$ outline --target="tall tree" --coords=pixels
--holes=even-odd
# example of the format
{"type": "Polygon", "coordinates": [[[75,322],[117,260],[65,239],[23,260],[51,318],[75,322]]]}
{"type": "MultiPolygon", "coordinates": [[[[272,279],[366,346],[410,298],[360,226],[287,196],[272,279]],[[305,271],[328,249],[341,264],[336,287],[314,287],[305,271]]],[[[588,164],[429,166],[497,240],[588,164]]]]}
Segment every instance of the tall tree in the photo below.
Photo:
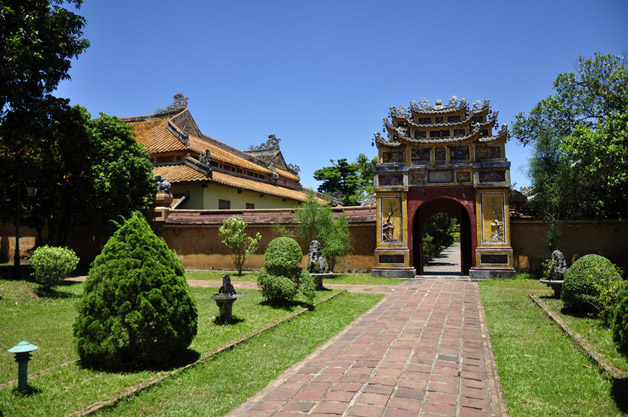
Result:
{"type": "MultiPolygon", "coordinates": [[[[628,127],[626,123],[628,110],[628,65],[625,57],[595,54],[592,59],[579,58],[576,71],[560,74],[554,83],[555,94],[540,101],[527,116],[521,113],[517,115],[512,130],[512,136],[524,145],[532,145],[534,150],[529,169],[534,195],[533,202],[543,213],[554,228],[561,217],[615,217],[628,215],[628,127]]],[[[547,236],[551,246],[557,237],[547,236]]]]}
{"type": "MultiPolygon", "coordinates": [[[[0,215],[5,220],[16,212],[16,208],[30,201],[21,199],[23,185],[32,185],[43,154],[37,151],[45,145],[39,142],[45,129],[53,129],[60,125],[68,125],[70,119],[78,117],[75,111],[65,115],[59,113],[69,109],[66,102],[51,95],[61,80],[69,78],[68,72],[71,64],[71,59],[76,57],[89,46],[89,42],[81,37],[85,19],[69,10],[72,6],[79,8],[83,0],[0,0],[0,175],[3,179],[2,190],[2,205],[8,204],[8,209],[0,215]]],[[[58,137],[58,132],[46,131],[47,137],[58,137]]]]}
{"type": "Polygon", "coordinates": [[[314,172],[314,179],[324,182],[318,187],[318,191],[330,193],[337,193],[341,195],[342,204],[346,206],[359,204],[361,200],[372,193],[373,177],[374,167],[377,162],[377,158],[369,159],[365,154],[359,154],[354,163],[348,163],[346,158],[339,159],[338,161],[330,160],[332,166],[320,168],[314,172]]]}
{"type": "Polygon", "coordinates": [[[329,268],[332,272],[335,265],[345,256],[351,252],[350,237],[346,215],[342,214],[334,219],[332,214],[332,210],[329,205],[319,202],[312,191],[309,191],[306,200],[300,207],[295,210],[296,232],[305,241],[306,245],[310,244],[312,240],[317,240],[321,243],[322,251],[322,256],[327,260],[329,268]]]}
{"type": "Polygon", "coordinates": [[[89,42],[81,37],[85,19],[64,7],[65,3],[79,8],[83,0],[1,0],[0,8],[0,123],[12,109],[27,108],[31,106],[33,101],[41,100],[54,91],[61,80],[69,78],[68,72],[71,65],[71,58],[77,57],[89,46],[89,42]]]}
{"type": "Polygon", "coordinates": [[[14,183],[37,187],[37,195],[33,197],[23,196],[21,200],[23,221],[37,230],[37,244],[64,244],[71,229],[79,223],[106,224],[109,219],[129,216],[135,210],[145,211],[150,207],[155,189],[155,184],[148,152],[135,141],[131,128],[120,119],[102,114],[93,121],[87,110],[79,106],[70,107],[65,99],[49,99],[47,109],[23,110],[23,117],[31,117],[29,141],[23,153],[14,154],[0,151],[0,171],[12,179],[2,184],[2,191],[8,198],[1,201],[3,213],[12,213],[17,191],[14,183]]]}

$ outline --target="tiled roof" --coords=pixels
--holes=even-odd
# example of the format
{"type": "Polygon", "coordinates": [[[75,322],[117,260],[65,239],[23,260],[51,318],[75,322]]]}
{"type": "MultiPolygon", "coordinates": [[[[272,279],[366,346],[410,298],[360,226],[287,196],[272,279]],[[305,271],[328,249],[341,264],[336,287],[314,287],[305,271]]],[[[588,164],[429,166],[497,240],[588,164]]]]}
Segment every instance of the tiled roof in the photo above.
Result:
{"type": "Polygon", "coordinates": [[[299,182],[300,180],[300,178],[292,173],[288,171],[277,168],[275,170],[280,176],[285,178],[291,180],[299,182]]]}
{"type": "MultiPolygon", "coordinates": [[[[153,170],[154,174],[159,174],[168,179],[173,183],[203,181],[214,182],[233,187],[300,201],[305,201],[306,193],[257,180],[245,178],[227,173],[216,171],[209,177],[192,163],[209,149],[211,161],[231,165],[242,169],[244,175],[248,172],[253,172],[270,177],[274,172],[267,168],[265,162],[254,156],[225,144],[198,131],[188,110],[177,112],[123,118],[135,130],[137,142],[143,145],[151,155],[170,152],[190,153],[192,157],[185,163],[156,166],[153,170]],[[190,119],[195,127],[186,135],[176,123],[183,121],[190,119]]],[[[299,183],[300,178],[289,170],[274,169],[281,178],[299,183]]]]}
{"type": "Polygon", "coordinates": [[[209,148],[212,161],[218,161],[231,164],[235,166],[243,168],[243,169],[253,171],[267,175],[272,174],[272,171],[261,165],[252,162],[246,159],[207,141],[204,141],[208,150],[209,148]]]}
{"type": "Polygon", "coordinates": [[[199,182],[197,181],[212,182],[228,186],[238,189],[242,189],[269,195],[300,201],[305,201],[307,195],[304,191],[299,191],[251,179],[240,177],[217,171],[212,172],[211,178],[204,174],[185,164],[178,164],[176,165],[167,165],[154,167],[153,172],[154,176],[158,174],[167,179],[172,183],[185,182],[199,182]]]}
{"type": "Polygon", "coordinates": [[[307,196],[305,192],[290,189],[250,179],[238,177],[219,172],[213,172],[212,181],[218,183],[236,188],[240,188],[264,194],[273,195],[278,197],[287,198],[299,201],[305,201],[307,196]]]}
{"type": "Polygon", "coordinates": [[[189,166],[184,164],[179,164],[177,165],[171,165],[157,166],[153,168],[153,174],[156,175],[158,174],[167,179],[172,183],[184,182],[206,181],[210,179],[204,174],[189,166]]]}
{"type": "Polygon", "coordinates": [[[136,135],[137,142],[141,144],[147,149],[150,154],[178,151],[184,151],[188,148],[168,129],[168,119],[157,119],[151,120],[132,122],[127,123],[134,128],[136,135]]]}

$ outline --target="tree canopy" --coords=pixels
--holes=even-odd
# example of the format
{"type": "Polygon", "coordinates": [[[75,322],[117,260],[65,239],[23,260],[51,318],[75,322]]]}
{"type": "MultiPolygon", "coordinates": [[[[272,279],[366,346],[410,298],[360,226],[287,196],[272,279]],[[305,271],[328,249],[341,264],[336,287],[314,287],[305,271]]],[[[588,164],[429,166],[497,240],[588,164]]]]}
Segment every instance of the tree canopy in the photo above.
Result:
{"type": "MultiPolygon", "coordinates": [[[[85,108],[78,106],[70,107],[65,99],[49,99],[46,109],[19,110],[31,118],[29,140],[22,144],[23,148],[15,152],[8,152],[6,147],[0,148],[0,173],[7,181],[3,183],[0,191],[7,197],[0,202],[6,221],[13,215],[17,191],[15,184],[37,187],[37,196],[21,196],[22,215],[27,224],[37,230],[37,244],[64,245],[71,228],[80,223],[102,224],[119,216],[127,217],[135,210],[145,211],[150,207],[155,189],[155,184],[148,152],[136,142],[131,128],[120,119],[102,114],[93,121],[85,108]]],[[[0,140],[10,142],[10,137],[0,136],[0,140]]]]}
{"type": "Polygon", "coordinates": [[[330,160],[332,166],[320,168],[314,172],[314,179],[324,182],[318,187],[318,191],[334,194],[340,194],[343,205],[347,206],[360,204],[362,200],[373,193],[373,184],[374,168],[377,162],[377,157],[370,159],[365,154],[359,154],[354,163],[348,163],[346,158],[339,159],[338,161],[330,160]]]}
{"type": "Polygon", "coordinates": [[[64,7],[65,3],[79,8],[83,0],[1,0],[0,8],[0,122],[9,114],[12,109],[27,108],[31,107],[33,102],[43,99],[55,90],[60,81],[69,78],[68,72],[71,65],[71,58],[77,57],[89,46],[89,42],[81,37],[85,19],[64,7]]]}
{"type": "Polygon", "coordinates": [[[524,145],[532,145],[534,149],[529,168],[529,175],[532,181],[533,203],[552,223],[560,218],[591,217],[604,218],[628,216],[628,65],[625,57],[595,54],[590,60],[580,57],[576,66],[576,71],[560,74],[554,83],[554,89],[556,93],[540,101],[527,116],[522,113],[518,114],[512,128],[512,136],[524,145]]]}

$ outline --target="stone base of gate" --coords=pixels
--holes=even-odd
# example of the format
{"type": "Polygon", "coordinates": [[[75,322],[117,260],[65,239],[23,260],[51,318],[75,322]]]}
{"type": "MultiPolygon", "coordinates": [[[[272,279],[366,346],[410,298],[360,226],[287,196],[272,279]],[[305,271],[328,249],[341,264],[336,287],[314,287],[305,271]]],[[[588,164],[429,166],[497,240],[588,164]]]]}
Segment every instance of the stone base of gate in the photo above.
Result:
{"type": "Polygon", "coordinates": [[[493,278],[507,278],[505,279],[515,278],[516,272],[514,268],[500,269],[476,268],[471,268],[469,272],[469,278],[475,281],[479,280],[483,280],[493,278]]]}
{"type": "Polygon", "coordinates": [[[398,278],[413,278],[416,276],[416,272],[415,268],[387,268],[375,267],[372,271],[372,276],[375,277],[398,278]]]}

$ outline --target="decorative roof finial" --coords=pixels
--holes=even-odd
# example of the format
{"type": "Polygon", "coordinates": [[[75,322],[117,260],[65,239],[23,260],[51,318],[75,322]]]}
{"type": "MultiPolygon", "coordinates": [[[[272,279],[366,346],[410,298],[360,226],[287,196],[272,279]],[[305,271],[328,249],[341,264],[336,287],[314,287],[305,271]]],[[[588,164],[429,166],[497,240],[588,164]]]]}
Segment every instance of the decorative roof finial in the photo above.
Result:
{"type": "Polygon", "coordinates": [[[437,99],[435,105],[435,109],[441,109],[443,108],[442,104],[442,100],[441,99],[437,99]]]}

